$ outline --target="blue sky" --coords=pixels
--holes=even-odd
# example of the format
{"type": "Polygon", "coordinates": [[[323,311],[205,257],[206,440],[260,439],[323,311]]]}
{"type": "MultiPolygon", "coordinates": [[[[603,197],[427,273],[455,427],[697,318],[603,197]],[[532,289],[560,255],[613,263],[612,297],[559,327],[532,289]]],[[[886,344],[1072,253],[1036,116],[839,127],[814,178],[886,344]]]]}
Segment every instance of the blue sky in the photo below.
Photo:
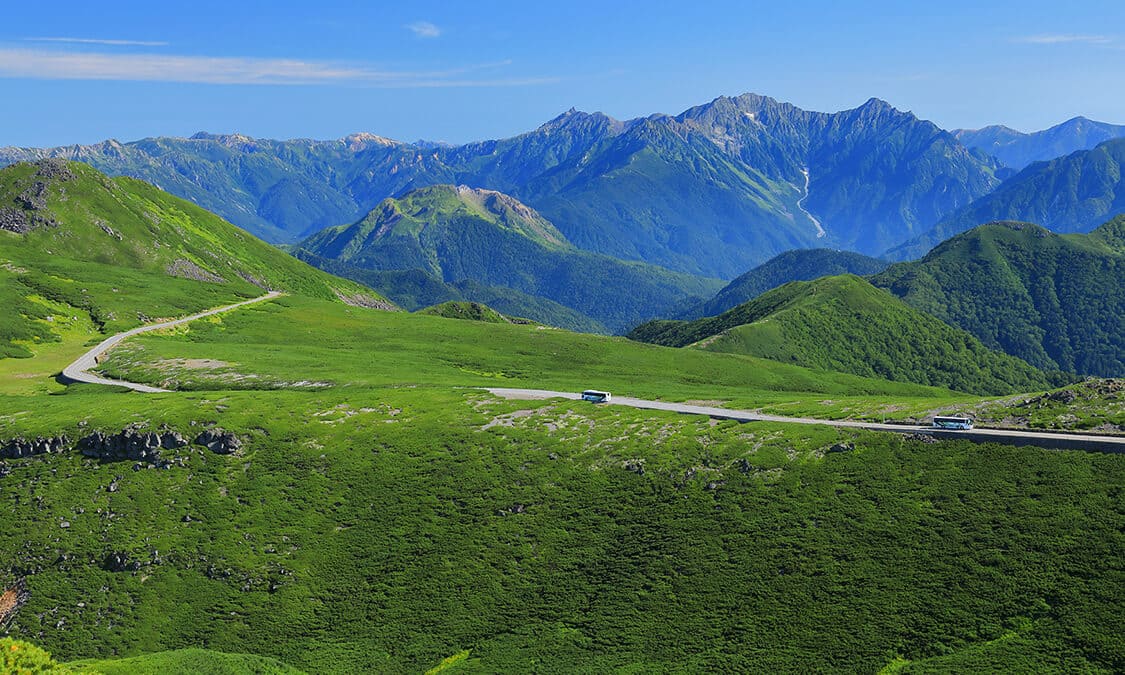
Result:
{"type": "Polygon", "coordinates": [[[53,145],[213,131],[277,138],[334,138],[362,130],[402,140],[430,139],[456,142],[509,136],[532,128],[571,107],[627,118],[657,112],[676,113],[719,96],[753,91],[815,110],[847,110],[875,95],[948,129],[1000,123],[1032,131],[1078,115],[1125,124],[1125,3],[1119,2],[806,2],[554,2],[265,2],[61,2],[7,6],[0,36],[0,145],[53,145]]]}

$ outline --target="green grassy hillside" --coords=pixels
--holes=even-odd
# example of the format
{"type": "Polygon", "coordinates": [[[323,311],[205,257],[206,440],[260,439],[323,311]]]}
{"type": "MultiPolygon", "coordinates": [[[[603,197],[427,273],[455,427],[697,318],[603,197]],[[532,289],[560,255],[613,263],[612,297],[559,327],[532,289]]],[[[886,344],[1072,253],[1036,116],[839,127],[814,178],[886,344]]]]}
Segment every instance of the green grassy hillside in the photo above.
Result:
{"type": "Polygon", "coordinates": [[[376,270],[421,270],[447,283],[474,281],[484,285],[505,287],[560,303],[620,332],[642,320],[656,316],[693,297],[707,296],[718,288],[720,282],[577,250],[541,215],[512,198],[496,192],[451,186],[438,186],[415,190],[398,199],[388,199],[357,224],[327,229],[311,237],[299,246],[304,251],[354,267],[376,270]]]}
{"type": "Polygon", "coordinates": [[[917,262],[895,265],[872,279],[873,283],[890,291],[911,306],[971,332],[987,346],[1013,354],[1040,368],[1062,370],[1086,375],[1125,376],[1125,252],[1125,216],[1119,216],[1086,235],[1058,235],[1031,223],[994,223],[981,226],[946,241],[917,262]]]}
{"type": "MultiPolygon", "coordinates": [[[[501,400],[480,387],[604,388],[618,393],[829,417],[922,411],[981,403],[975,396],[739,355],[671,348],[526,324],[486,323],[349,306],[314,288],[172,329],[130,338],[99,366],[107,374],[182,389],[150,396],[87,384],[64,387],[52,378],[67,350],[80,352],[96,330],[88,319],[60,328],[58,349],[36,345],[30,358],[0,360],[0,589],[23,577],[31,597],[14,616],[9,634],[41,645],[59,661],[108,672],[288,672],[283,664],[313,673],[494,672],[816,672],[987,668],[999,671],[1118,672],[1125,668],[1121,631],[1125,457],[941,441],[818,426],[735,422],[567,400],[501,400]]],[[[126,307],[135,313],[145,301],[187,302],[176,293],[221,285],[108,265],[96,290],[138,288],[126,307]]],[[[89,264],[68,260],[62,270],[85,274],[89,264]]],[[[21,260],[20,276],[48,275],[21,260]]]]}
{"type": "Polygon", "coordinates": [[[386,307],[391,306],[378,295],[354,283],[318,271],[186,201],[171,196],[150,185],[128,178],[111,179],[80,163],[48,160],[33,164],[19,164],[0,170],[0,356],[28,356],[36,343],[56,341],[67,332],[99,330],[112,333],[142,323],[146,318],[179,315],[262,294],[268,288],[315,297],[386,307]]]}
{"type": "Polygon", "coordinates": [[[666,348],[536,327],[369,311],[293,295],[162,334],[142,336],[113,352],[104,370],[151,381],[171,379],[197,391],[146,396],[77,386],[60,396],[0,394],[0,440],[162,428],[189,436],[216,425],[244,441],[233,455],[218,455],[197,445],[161,453],[174,461],[167,471],[84,457],[76,450],[4,461],[0,495],[17,527],[0,528],[0,570],[28,570],[29,602],[12,626],[65,660],[135,656],[190,647],[266,656],[312,673],[423,672],[450,659],[462,672],[563,671],[767,669],[872,671],[941,658],[962,665],[983,650],[1002,671],[1046,664],[1058,670],[1113,671],[1125,662],[1115,622],[1123,607],[1114,583],[1125,548],[1116,493],[1125,483],[1123,457],[917,440],[813,426],[719,423],[688,416],[569,401],[501,401],[464,385],[592,386],[645,396],[728,400],[742,407],[830,410],[874,398],[905,407],[975,400],[926,387],[816,371],[743,356],[666,348]],[[1015,631],[1020,649],[1000,649],[1015,631]]]}
{"type": "Polygon", "coordinates": [[[944,387],[981,394],[1001,394],[1045,387],[1058,380],[1017,359],[984,347],[975,337],[914,309],[858,277],[847,275],[787,284],[720,315],[691,322],[656,321],[637,327],[630,335],[632,339],[675,347],[692,346],[710,351],[746,354],[809,367],[944,387]]]}
{"type": "Polygon", "coordinates": [[[687,320],[717,315],[748,301],[767,291],[792,281],[806,281],[825,276],[852,274],[863,276],[876,273],[886,268],[889,263],[857,253],[827,249],[795,249],[781,254],[736,278],[709,300],[685,311],[678,318],[687,320]]]}

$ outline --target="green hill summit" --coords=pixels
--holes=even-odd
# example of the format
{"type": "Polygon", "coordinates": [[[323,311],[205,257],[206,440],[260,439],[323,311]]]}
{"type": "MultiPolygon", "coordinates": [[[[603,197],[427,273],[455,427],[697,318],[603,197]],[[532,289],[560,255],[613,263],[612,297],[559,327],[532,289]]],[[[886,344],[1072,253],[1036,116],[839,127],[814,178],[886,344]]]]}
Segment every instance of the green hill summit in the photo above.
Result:
{"type": "Polygon", "coordinates": [[[1125,216],[1118,216],[1088,234],[1056,234],[1035,224],[1023,222],[995,222],[977,227],[943,242],[919,261],[894,265],[872,279],[874,284],[890,291],[915,308],[969,331],[987,346],[1007,352],[1043,369],[1058,369],[1084,375],[1125,376],[1125,283],[1125,216]]]}
{"type": "Polygon", "coordinates": [[[769,291],[718,316],[694,321],[655,321],[637,327],[630,335],[632,339],[669,346],[690,346],[711,351],[745,354],[821,369],[945,387],[973,393],[1001,394],[1047,387],[1052,382],[1048,375],[1011,356],[988,349],[973,336],[914,309],[883,290],[854,275],[840,275],[807,282],[793,282],[769,291]]]}

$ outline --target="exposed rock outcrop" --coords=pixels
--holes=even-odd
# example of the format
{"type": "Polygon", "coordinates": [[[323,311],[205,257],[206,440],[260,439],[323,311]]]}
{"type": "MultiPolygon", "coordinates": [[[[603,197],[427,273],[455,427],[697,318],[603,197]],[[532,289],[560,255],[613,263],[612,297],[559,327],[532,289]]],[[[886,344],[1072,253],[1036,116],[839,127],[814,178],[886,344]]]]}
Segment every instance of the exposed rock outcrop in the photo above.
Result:
{"type": "MultiPolygon", "coordinates": [[[[16,459],[47,454],[56,454],[75,449],[85,456],[108,461],[133,460],[161,467],[172,466],[170,462],[161,457],[161,450],[173,450],[187,446],[189,442],[179,433],[171,430],[151,431],[133,426],[111,435],[97,430],[72,443],[66,436],[26,438],[19,437],[0,443],[0,459],[16,459]]],[[[5,465],[8,470],[0,475],[7,475],[11,470],[5,465]]]]}
{"type": "Polygon", "coordinates": [[[64,160],[46,159],[35,163],[37,169],[33,178],[20,180],[14,187],[20,190],[12,202],[15,206],[0,206],[0,230],[23,234],[35,229],[58,226],[58,222],[49,213],[47,199],[51,181],[66,181],[75,178],[74,174],[64,160]]]}
{"type": "Polygon", "coordinates": [[[106,556],[101,567],[108,571],[115,572],[136,571],[140,569],[142,565],[139,561],[132,560],[126,553],[120,552],[112,552],[106,556]]]}
{"type": "Polygon", "coordinates": [[[75,175],[68,164],[66,160],[59,158],[47,158],[35,162],[37,169],[37,176],[47,179],[61,181],[67,181],[75,179],[75,175]]]}
{"type": "Polygon", "coordinates": [[[9,588],[4,591],[0,596],[0,630],[6,630],[13,620],[20,609],[30,598],[30,594],[26,587],[26,579],[20,578],[9,588]]]}
{"type": "Polygon", "coordinates": [[[242,448],[243,443],[236,435],[220,428],[214,428],[203,431],[194,441],[196,445],[202,445],[217,454],[233,454],[242,448]]]}
{"type": "Polygon", "coordinates": [[[185,259],[176,259],[165,270],[168,275],[192,280],[213,283],[224,283],[227,281],[222,277],[217,275],[204,269],[195,263],[185,259]]]}
{"type": "Polygon", "coordinates": [[[34,439],[17,438],[4,442],[0,447],[0,458],[13,459],[43,454],[60,453],[71,446],[65,435],[57,437],[38,437],[34,439]]]}
{"type": "Polygon", "coordinates": [[[397,311],[400,309],[393,304],[362,293],[347,294],[337,289],[332,289],[339,300],[348,305],[372,309],[376,309],[388,311],[397,311]]]}
{"type": "Polygon", "coordinates": [[[186,442],[180,434],[171,431],[160,433],[129,428],[113,435],[109,435],[96,431],[78,441],[77,448],[84,456],[107,460],[155,461],[160,459],[160,451],[164,449],[174,449],[185,446],[186,442]]]}

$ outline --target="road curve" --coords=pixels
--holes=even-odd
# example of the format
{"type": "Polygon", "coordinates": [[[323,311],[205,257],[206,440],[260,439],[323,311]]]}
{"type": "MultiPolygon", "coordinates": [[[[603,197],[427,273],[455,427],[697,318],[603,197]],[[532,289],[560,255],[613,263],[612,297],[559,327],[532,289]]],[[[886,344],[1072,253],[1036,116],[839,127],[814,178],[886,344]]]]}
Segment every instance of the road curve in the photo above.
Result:
{"type": "MultiPolygon", "coordinates": [[[[750,422],[757,421],[802,424],[812,424],[900,433],[924,434],[943,439],[963,439],[978,442],[991,442],[1014,445],[1027,445],[1053,449],[1071,449],[1125,454],[1125,436],[1113,436],[1078,433],[1063,433],[999,429],[974,429],[970,431],[940,430],[927,426],[862,422],[846,420],[827,420],[811,418],[778,416],[749,411],[613,396],[608,405],[622,405],[637,408],[670,411],[679,413],[704,415],[716,419],[750,422]]],[[[578,400],[582,397],[578,393],[528,389],[487,388],[490,393],[503,398],[529,400],[556,398],[578,400]]]]}
{"type": "Polygon", "coordinates": [[[97,359],[113,347],[130,337],[143,333],[181,325],[198,319],[233,310],[248,305],[273,299],[284,294],[277,291],[272,291],[264,295],[230,305],[209,310],[182,318],[141,326],[109,337],[74,361],[62,371],[62,378],[69,383],[84,383],[121,386],[143,393],[162,393],[168,390],[141,384],[106,378],[87,372],[97,365],[97,359]]]}

